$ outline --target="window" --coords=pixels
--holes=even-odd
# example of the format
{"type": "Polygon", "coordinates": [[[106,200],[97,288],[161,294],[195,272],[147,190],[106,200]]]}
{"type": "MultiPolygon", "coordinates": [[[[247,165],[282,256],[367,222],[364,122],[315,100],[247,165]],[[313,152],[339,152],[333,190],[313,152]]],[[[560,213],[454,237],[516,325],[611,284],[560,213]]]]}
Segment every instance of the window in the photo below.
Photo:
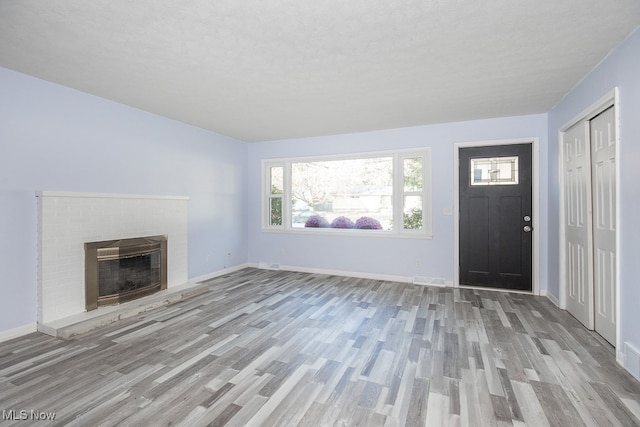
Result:
{"type": "Polygon", "coordinates": [[[402,193],[403,207],[403,228],[408,229],[419,230],[423,228],[423,199],[424,179],[423,166],[424,162],[422,157],[411,157],[402,159],[403,165],[403,189],[402,193]]]}
{"type": "Polygon", "coordinates": [[[275,166],[270,168],[269,179],[268,201],[269,211],[269,225],[274,226],[279,226],[283,225],[282,215],[283,211],[284,175],[283,166],[275,166]]]}
{"type": "Polygon", "coordinates": [[[428,178],[430,163],[430,149],[424,149],[419,151],[372,153],[359,155],[271,160],[263,162],[263,230],[285,232],[322,232],[348,234],[354,233],[430,237],[431,231],[430,204],[430,184],[428,178]]]}

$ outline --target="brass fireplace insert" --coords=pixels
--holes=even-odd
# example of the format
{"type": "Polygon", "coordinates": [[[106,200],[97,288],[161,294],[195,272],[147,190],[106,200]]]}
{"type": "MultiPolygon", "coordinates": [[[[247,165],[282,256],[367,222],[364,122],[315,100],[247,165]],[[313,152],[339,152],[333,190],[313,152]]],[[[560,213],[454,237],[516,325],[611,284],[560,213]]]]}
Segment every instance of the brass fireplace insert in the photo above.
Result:
{"type": "Polygon", "coordinates": [[[121,303],[152,294],[167,287],[167,236],[150,236],[142,237],[85,243],[85,289],[86,311],[94,310],[99,306],[121,303]]]}

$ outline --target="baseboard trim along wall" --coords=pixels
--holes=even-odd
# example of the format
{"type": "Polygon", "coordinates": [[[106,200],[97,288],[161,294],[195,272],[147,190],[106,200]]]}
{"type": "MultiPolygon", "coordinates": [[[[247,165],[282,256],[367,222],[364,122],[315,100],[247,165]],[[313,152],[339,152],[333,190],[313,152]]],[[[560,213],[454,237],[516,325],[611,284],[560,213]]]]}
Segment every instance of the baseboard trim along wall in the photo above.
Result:
{"type": "Polygon", "coordinates": [[[554,295],[550,293],[545,289],[541,289],[540,292],[540,296],[546,297],[548,299],[556,306],[560,308],[560,306],[559,299],[554,295]]]}
{"type": "Polygon", "coordinates": [[[624,344],[624,366],[628,372],[640,381],[640,351],[626,341],[624,344]]]}
{"type": "Polygon", "coordinates": [[[353,271],[305,267],[282,265],[275,263],[263,262],[257,263],[249,263],[249,267],[273,270],[281,270],[295,272],[341,276],[368,279],[399,282],[430,286],[448,287],[452,287],[452,281],[448,281],[442,278],[438,278],[421,276],[411,276],[391,275],[353,271]]]}
{"type": "Polygon", "coordinates": [[[221,276],[232,273],[239,270],[246,268],[253,267],[248,263],[244,263],[239,265],[222,269],[217,271],[196,277],[188,280],[191,283],[199,283],[221,276]]]}
{"type": "Polygon", "coordinates": [[[0,342],[6,341],[11,339],[20,337],[37,331],[37,324],[36,322],[25,325],[19,327],[4,331],[0,331],[0,342]]]}

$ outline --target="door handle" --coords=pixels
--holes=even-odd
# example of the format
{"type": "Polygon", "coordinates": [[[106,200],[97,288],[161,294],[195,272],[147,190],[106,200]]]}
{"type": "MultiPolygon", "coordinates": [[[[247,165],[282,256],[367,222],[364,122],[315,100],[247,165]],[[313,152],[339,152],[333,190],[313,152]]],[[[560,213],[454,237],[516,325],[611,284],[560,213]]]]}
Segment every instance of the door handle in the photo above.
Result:
{"type": "Polygon", "coordinates": [[[532,227],[528,225],[527,225],[523,227],[523,229],[526,233],[527,231],[527,233],[532,231],[532,227]]]}

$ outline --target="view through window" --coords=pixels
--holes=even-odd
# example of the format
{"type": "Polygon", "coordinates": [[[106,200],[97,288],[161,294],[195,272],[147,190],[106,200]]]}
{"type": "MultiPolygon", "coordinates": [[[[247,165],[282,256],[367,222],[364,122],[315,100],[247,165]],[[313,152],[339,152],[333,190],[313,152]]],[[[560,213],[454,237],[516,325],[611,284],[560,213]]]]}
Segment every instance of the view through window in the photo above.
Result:
{"type": "Polygon", "coordinates": [[[430,232],[427,211],[430,202],[427,181],[428,149],[417,152],[405,153],[385,153],[381,155],[366,155],[337,158],[286,159],[264,162],[266,191],[265,204],[266,229],[275,230],[320,229],[384,230],[390,232],[418,233],[424,235],[430,232]]]}
{"type": "Polygon", "coordinates": [[[383,229],[391,229],[393,225],[392,185],[393,163],[391,156],[343,160],[296,162],[291,164],[292,208],[292,227],[304,227],[310,217],[317,215],[325,219],[329,226],[337,219],[343,217],[345,225],[350,221],[354,222],[363,217],[375,219],[383,229]]]}

